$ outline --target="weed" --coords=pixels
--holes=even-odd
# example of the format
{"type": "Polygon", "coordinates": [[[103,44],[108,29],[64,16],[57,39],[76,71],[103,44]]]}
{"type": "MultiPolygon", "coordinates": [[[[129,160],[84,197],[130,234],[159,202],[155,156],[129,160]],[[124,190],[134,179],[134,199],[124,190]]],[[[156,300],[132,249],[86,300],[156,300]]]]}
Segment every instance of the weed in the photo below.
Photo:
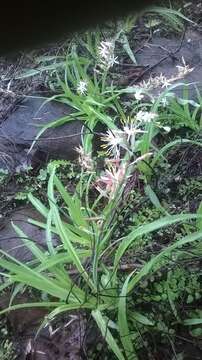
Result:
{"type": "Polygon", "coordinates": [[[16,354],[16,350],[11,340],[8,336],[8,332],[7,328],[6,319],[2,317],[1,316],[0,334],[0,359],[3,360],[12,360],[16,359],[17,355],[16,354]]]}

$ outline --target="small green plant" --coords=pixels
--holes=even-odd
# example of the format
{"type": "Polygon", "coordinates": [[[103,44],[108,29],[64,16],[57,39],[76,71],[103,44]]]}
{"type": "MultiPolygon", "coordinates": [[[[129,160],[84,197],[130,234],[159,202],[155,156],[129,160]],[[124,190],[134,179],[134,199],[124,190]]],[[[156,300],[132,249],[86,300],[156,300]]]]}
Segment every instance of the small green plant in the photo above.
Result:
{"type": "Polygon", "coordinates": [[[200,338],[202,334],[202,314],[201,309],[197,309],[193,311],[191,311],[189,312],[189,316],[188,318],[184,320],[184,325],[188,326],[190,330],[191,335],[196,338],[198,337],[200,338]]]}
{"type": "Polygon", "coordinates": [[[198,101],[189,100],[189,88],[186,86],[184,86],[184,94],[182,99],[177,99],[171,98],[168,109],[167,114],[162,112],[162,118],[166,118],[166,123],[173,128],[178,129],[181,127],[185,127],[189,129],[193,130],[197,133],[199,133],[201,129],[201,107],[202,103],[201,96],[198,90],[196,89],[198,96],[198,101]]]}
{"type": "Polygon", "coordinates": [[[1,317],[0,332],[0,359],[3,360],[11,360],[16,359],[17,355],[16,356],[16,351],[13,344],[9,336],[8,338],[8,333],[6,321],[5,317],[1,317]]]}
{"type": "Polygon", "coordinates": [[[10,344],[8,340],[4,341],[6,342],[1,343],[0,348],[0,356],[1,360],[11,360],[16,359],[15,350],[13,349],[13,345],[11,342],[10,344]]]}
{"type": "Polygon", "coordinates": [[[8,171],[3,169],[0,169],[0,185],[4,184],[4,183],[8,177],[8,171]]]}

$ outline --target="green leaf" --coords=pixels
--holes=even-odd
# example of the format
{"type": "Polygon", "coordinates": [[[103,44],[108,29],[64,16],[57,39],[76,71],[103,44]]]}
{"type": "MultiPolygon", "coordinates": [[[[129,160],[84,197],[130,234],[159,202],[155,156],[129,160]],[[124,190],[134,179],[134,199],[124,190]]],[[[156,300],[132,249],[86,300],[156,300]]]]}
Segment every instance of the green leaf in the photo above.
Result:
{"type": "Polygon", "coordinates": [[[103,124],[107,125],[109,129],[116,130],[117,130],[117,127],[113,121],[112,118],[105,114],[103,114],[97,110],[93,109],[95,108],[89,107],[89,110],[96,115],[99,120],[102,120],[100,121],[104,123],[103,124]]]}
{"type": "Polygon", "coordinates": [[[82,215],[81,205],[80,201],[77,196],[74,196],[74,199],[70,196],[65,188],[61,182],[55,174],[54,176],[54,183],[56,187],[60,193],[64,201],[68,208],[70,217],[75,224],[82,228],[88,229],[88,225],[86,220],[84,218],[83,213],[82,215]]]}
{"type": "Polygon", "coordinates": [[[17,233],[21,240],[25,245],[37,259],[41,262],[45,260],[46,258],[46,256],[44,254],[34,242],[27,238],[27,235],[17,226],[12,222],[12,225],[16,233],[17,233]]]}
{"type": "Polygon", "coordinates": [[[117,250],[115,255],[114,266],[114,279],[116,276],[117,270],[121,259],[128,247],[131,246],[134,241],[138,238],[150,233],[163,227],[172,225],[176,223],[198,218],[198,215],[194,214],[179,214],[181,215],[177,215],[167,216],[155,221],[145,225],[143,225],[134,230],[127,236],[122,238],[119,246],[117,250]]]}
{"type": "Polygon", "coordinates": [[[54,63],[54,64],[41,67],[40,67],[37,69],[33,69],[25,71],[24,73],[20,75],[15,77],[15,79],[21,79],[37,75],[45,71],[56,70],[56,68],[64,67],[65,66],[65,62],[64,61],[62,62],[54,63]]]}
{"type": "Polygon", "coordinates": [[[125,353],[127,359],[130,360],[136,360],[137,356],[134,349],[128,324],[127,315],[127,304],[126,306],[127,292],[128,284],[134,272],[132,272],[126,279],[122,288],[119,300],[118,307],[118,323],[120,336],[121,340],[125,353]]]}
{"type": "Polygon", "coordinates": [[[131,311],[131,317],[132,317],[138,322],[146,326],[154,326],[154,322],[150,320],[144,315],[143,315],[140,313],[135,311],[131,311]]]}
{"type": "MultiPolygon", "coordinates": [[[[72,257],[71,259],[70,255],[65,252],[60,252],[46,258],[44,262],[37,266],[35,269],[38,272],[44,272],[45,270],[49,270],[57,265],[68,264],[72,262],[72,257]]],[[[78,249],[77,252],[77,256],[78,254],[79,258],[84,259],[91,256],[91,251],[89,250],[82,250],[78,249]]],[[[66,275],[67,277],[67,272],[66,275]]]]}
{"type": "Polygon", "coordinates": [[[34,141],[33,141],[31,146],[28,152],[29,153],[30,153],[36,143],[41,136],[47,129],[51,128],[55,128],[60,126],[68,122],[74,120],[77,114],[70,114],[72,115],[67,115],[61,118],[54,121],[48,123],[44,126],[42,128],[38,133],[36,136],[34,141]]]}
{"type": "Polygon", "coordinates": [[[55,252],[55,251],[52,241],[52,212],[50,209],[47,216],[46,233],[46,240],[48,249],[50,254],[54,254],[55,252]]]}
{"type": "Polygon", "coordinates": [[[202,327],[198,327],[200,328],[193,328],[190,332],[192,336],[201,338],[202,336],[202,327]]]}
{"type": "Polygon", "coordinates": [[[170,215],[169,214],[163,207],[160,203],[160,202],[154,191],[152,189],[150,185],[147,185],[145,188],[145,193],[149,198],[152,204],[159,210],[164,214],[166,215],[170,215]]]}
{"type": "Polygon", "coordinates": [[[111,349],[117,357],[120,360],[125,360],[123,355],[115,340],[110,331],[107,325],[107,323],[106,321],[99,310],[93,310],[92,313],[92,315],[96,322],[100,330],[103,337],[106,341],[111,349]]]}
{"type": "MultiPolygon", "coordinates": [[[[6,269],[10,272],[9,276],[10,276],[11,281],[18,282],[31,286],[36,289],[43,291],[45,291],[49,294],[57,298],[64,300],[66,299],[69,293],[68,289],[65,289],[58,285],[56,281],[45,276],[32,269],[28,266],[18,261],[12,257],[1,250],[0,251],[1,253],[11,259],[11,261],[3,260],[5,259],[0,258],[0,266],[5,269],[6,269]]],[[[71,296],[72,298],[72,293],[71,296]]]]}
{"type": "Polygon", "coordinates": [[[127,36],[124,34],[122,34],[123,43],[123,47],[125,51],[131,60],[136,66],[137,64],[137,62],[134,55],[132,50],[131,49],[127,36]]]}
{"type": "MultiPolygon", "coordinates": [[[[173,293],[172,292],[169,286],[169,281],[168,281],[166,285],[166,287],[168,298],[170,305],[171,308],[175,317],[180,324],[181,320],[180,318],[179,318],[175,304],[175,303],[172,298],[173,293]]],[[[170,279],[171,275],[169,272],[168,276],[168,280],[171,280],[170,279]]]]}
{"type": "Polygon", "coordinates": [[[66,229],[61,220],[56,202],[54,196],[53,192],[53,188],[55,173],[55,167],[53,167],[51,173],[49,181],[49,195],[51,200],[50,203],[54,221],[57,231],[64,246],[64,247],[70,255],[74,264],[83,278],[84,278],[87,284],[95,291],[96,291],[96,289],[90,278],[88,273],[86,271],[81,263],[76,251],[74,247],[71,242],[71,238],[68,235],[66,229]]]}
{"type": "Polygon", "coordinates": [[[29,192],[28,197],[29,200],[39,213],[46,218],[48,216],[48,212],[49,212],[48,208],[43,205],[42,202],[35,197],[30,193],[29,192]]]}
{"type": "Polygon", "coordinates": [[[45,308],[49,308],[53,307],[62,306],[60,305],[64,303],[62,302],[44,302],[45,301],[41,302],[27,303],[20,304],[9,306],[9,307],[4,309],[0,311],[0,315],[2,315],[8,312],[15,310],[26,308],[45,308]]]}
{"type": "MultiPolygon", "coordinates": [[[[196,225],[198,230],[202,230],[202,217],[200,219],[199,217],[196,221],[196,225]]],[[[197,211],[197,214],[202,216],[202,206],[202,202],[201,202],[197,211]]]]}
{"type": "Polygon", "coordinates": [[[186,325],[190,326],[202,324],[202,318],[193,318],[189,319],[185,319],[183,322],[184,325],[186,325]]]}

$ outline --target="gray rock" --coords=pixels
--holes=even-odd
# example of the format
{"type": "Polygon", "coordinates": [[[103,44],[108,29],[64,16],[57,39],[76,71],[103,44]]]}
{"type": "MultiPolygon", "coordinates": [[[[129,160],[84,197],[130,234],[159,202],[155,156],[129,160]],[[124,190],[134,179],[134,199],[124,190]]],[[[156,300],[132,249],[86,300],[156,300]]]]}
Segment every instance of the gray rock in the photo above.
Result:
{"type": "Polygon", "coordinates": [[[0,168],[6,168],[9,170],[14,171],[17,167],[29,165],[32,163],[38,162],[50,159],[64,159],[69,160],[74,159],[77,155],[74,148],[79,145],[81,140],[82,123],[75,119],[59,127],[47,129],[41,137],[36,143],[30,155],[26,154],[32,143],[42,126],[52,121],[56,120],[69,114],[69,107],[55,101],[47,102],[40,110],[40,106],[44,103],[44,99],[34,98],[28,98],[18,106],[17,110],[10,115],[5,121],[1,123],[0,130],[0,168]]]}
{"type": "MultiPolygon", "coordinates": [[[[141,80],[147,81],[149,77],[154,77],[163,75],[168,79],[176,76],[178,72],[177,66],[183,66],[183,59],[190,68],[194,68],[193,71],[184,76],[185,77],[174,82],[171,84],[176,84],[177,82],[189,84],[189,100],[197,100],[196,85],[201,92],[202,86],[202,37],[200,33],[191,30],[186,33],[186,35],[181,47],[181,38],[175,38],[171,39],[154,37],[151,42],[135,55],[139,65],[148,66],[149,69],[141,80]],[[160,60],[167,56],[161,63],[160,60]],[[175,53],[178,48],[180,50],[175,53]]],[[[183,85],[172,90],[177,97],[183,98],[183,85]]],[[[150,91],[155,96],[157,96],[167,89],[160,86],[150,91]]]]}
{"type": "MultiPolygon", "coordinates": [[[[30,251],[26,246],[23,241],[16,233],[12,226],[11,221],[16,225],[26,234],[27,238],[34,241],[39,247],[45,251],[47,249],[46,242],[46,235],[44,230],[40,228],[29,223],[28,220],[29,218],[40,221],[44,222],[44,220],[37,211],[30,207],[26,206],[27,207],[21,209],[17,209],[13,214],[4,224],[1,228],[0,235],[0,249],[6,252],[18,260],[22,262],[30,261],[34,257],[30,251]]],[[[53,239],[55,246],[57,243],[56,238],[53,239]]]]}

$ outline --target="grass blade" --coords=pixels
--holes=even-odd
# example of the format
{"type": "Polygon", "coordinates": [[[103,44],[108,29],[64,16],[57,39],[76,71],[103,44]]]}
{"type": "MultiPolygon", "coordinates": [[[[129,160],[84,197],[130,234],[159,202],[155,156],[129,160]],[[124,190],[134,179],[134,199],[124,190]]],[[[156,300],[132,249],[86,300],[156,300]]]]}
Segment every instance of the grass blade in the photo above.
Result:
{"type": "Polygon", "coordinates": [[[134,349],[128,324],[127,315],[127,304],[126,306],[127,292],[128,284],[134,272],[132,272],[126,279],[122,288],[122,289],[119,300],[118,307],[118,323],[120,336],[121,340],[125,353],[127,359],[130,360],[137,360],[137,356],[134,349]]]}
{"type": "Polygon", "coordinates": [[[96,322],[101,332],[103,337],[106,341],[111,349],[119,360],[125,360],[123,355],[114,338],[108,328],[107,323],[99,310],[93,310],[92,313],[92,315],[96,322]]]}

